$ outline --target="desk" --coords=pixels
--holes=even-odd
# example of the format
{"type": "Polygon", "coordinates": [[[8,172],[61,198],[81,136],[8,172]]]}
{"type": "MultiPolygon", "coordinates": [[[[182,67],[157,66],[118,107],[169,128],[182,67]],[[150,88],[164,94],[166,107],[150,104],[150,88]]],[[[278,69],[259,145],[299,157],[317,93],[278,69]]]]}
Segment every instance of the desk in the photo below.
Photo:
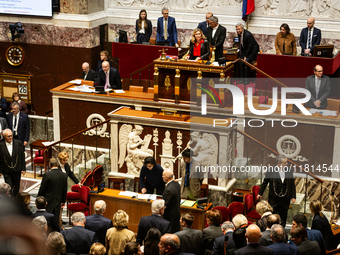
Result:
{"type": "MultiPolygon", "coordinates": [[[[42,150],[44,150],[48,147],[44,145],[43,146],[43,142],[51,142],[47,140],[37,140],[33,142],[30,145],[31,161],[32,169],[34,168],[33,163],[33,149],[42,150]]],[[[45,150],[44,153],[44,164],[45,174],[47,171],[48,161],[50,157],[51,159],[51,150],[47,152],[45,150]]]]}
{"type": "MultiPolygon", "coordinates": [[[[128,226],[131,231],[137,232],[139,222],[141,217],[148,216],[152,214],[151,209],[151,201],[139,200],[133,199],[129,197],[119,195],[120,190],[109,189],[105,189],[103,193],[97,194],[90,194],[91,207],[98,200],[103,200],[107,203],[107,208],[104,214],[105,217],[112,219],[114,214],[119,210],[124,210],[129,216],[129,222],[128,226]]],[[[212,204],[210,202],[207,207],[203,210],[196,208],[196,204],[194,207],[185,207],[181,206],[181,213],[191,213],[195,218],[192,228],[197,229],[203,230],[205,226],[205,212],[210,208],[212,204]]]]}
{"type": "Polygon", "coordinates": [[[232,199],[233,203],[235,201],[244,203],[244,199],[245,195],[250,194],[251,192],[251,190],[238,188],[239,189],[235,189],[232,194],[232,199]],[[242,195],[234,194],[236,193],[242,193],[242,195]]]}

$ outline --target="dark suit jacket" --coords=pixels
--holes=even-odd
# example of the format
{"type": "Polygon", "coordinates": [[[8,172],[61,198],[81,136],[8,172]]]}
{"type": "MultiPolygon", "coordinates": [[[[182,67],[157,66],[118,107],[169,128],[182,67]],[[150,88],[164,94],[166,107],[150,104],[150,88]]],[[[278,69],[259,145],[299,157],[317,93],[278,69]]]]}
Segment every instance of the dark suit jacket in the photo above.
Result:
{"type": "Polygon", "coordinates": [[[271,230],[270,229],[266,229],[266,230],[262,232],[262,235],[260,239],[259,240],[259,244],[263,246],[268,246],[272,244],[273,244],[273,242],[270,235],[271,230]]]}
{"type": "MultiPolygon", "coordinates": [[[[18,136],[18,138],[23,144],[25,140],[27,143],[29,140],[30,130],[29,119],[27,114],[20,112],[20,113],[17,130],[18,136]]],[[[8,128],[12,130],[13,132],[13,114],[12,112],[7,115],[7,120],[8,128]]]]}
{"type": "Polygon", "coordinates": [[[67,175],[61,171],[57,168],[54,168],[45,174],[44,174],[38,194],[38,196],[44,196],[47,202],[46,211],[54,214],[58,220],[59,218],[61,203],[65,203],[67,190],[67,175]]]}
{"type": "MultiPolygon", "coordinates": [[[[146,42],[149,42],[150,38],[152,34],[152,24],[150,20],[147,20],[147,24],[148,28],[146,29],[145,30],[145,36],[146,42]]],[[[138,19],[136,21],[136,33],[138,37],[139,32],[138,19]]]]}
{"type": "MultiPolygon", "coordinates": [[[[1,117],[0,118],[1,133],[0,131],[1,134],[3,130],[9,127],[8,126],[6,119],[7,118],[1,117]]],[[[2,140],[2,137],[1,138],[2,140]]]]}
{"type": "Polygon", "coordinates": [[[242,58],[246,57],[246,61],[250,63],[255,60],[256,60],[259,50],[259,46],[257,42],[251,32],[250,32],[245,29],[244,28],[243,37],[243,48],[241,42],[240,35],[238,35],[239,39],[239,46],[240,54],[240,58],[242,58]]]}
{"type": "MultiPolygon", "coordinates": [[[[203,41],[205,42],[201,44],[201,54],[200,56],[202,60],[209,60],[210,49],[209,42],[206,40],[203,41]]],[[[195,60],[197,56],[195,56],[193,55],[194,47],[194,42],[193,44],[190,40],[190,44],[189,55],[191,60],[195,60]]]]}
{"type": "MultiPolygon", "coordinates": [[[[70,168],[69,164],[67,163],[66,163],[64,168],[65,168],[66,173],[68,177],[70,177],[75,184],[78,184],[79,182],[79,180],[74,174],[70,168]]],[[[61,168],[59,164],[58,168],[61,172],[61,168]]]]}
{"type": "Polygon", "coordinates": [[[212,254],[213,245],[215,238],[222,236],[224,236],[220,226],[218,226],[210,225],[210,226],[204,229],[203,230],[203,242],[204,254],[212,254]]]}
{"type": "MultiPolygon", "coordinates": [[[[118,70],[112,67],[110,67],[109,76],[109,82],[112,89],[122,89],[121,80],[121,78],[118,70]]],[[[99,85],[101,86],[105,86],[106,82],[106,76],[105,72],[101,69],[99,72],[99,85]]]]}
{"type": "Polygon", "coordinates": [[[326,249],[324,240],[322,234],[319,230],[305,228],[307,232],[307,236],[308,240],[312,241],[316,241],[318,244],[320,248],[321,252],[321,254],[326,254],[326,249]]]}
{"type": "Polygon", "coordinates": [[[317,108],[314,104],[315,101],[319,100],[321,101],[320,108],[321,109],[325,109],[327,106],[327,98],[330,93],[331,89],[330,80],[328,76],[322,74],[320,88],[319,90],[318,97],[316,97],[315,77],[315,75],[312,75],[307,77],[306,82],[306,89],[310,91],[311,95],[311,99],[307,103],[307,107],[313,108],[317,108]]]}
{"type": "Polygon", "coordinates": [[[105,247],[105,241],[106,233],[108,229],[113,227],[113,225],[112,220],[109,219],[100,214],[97,214],[97,213],[90,216],[87,216],[86,219],[85,228],[94,232],[95,232],[98,238],[98,242],[102,243],[105,247]]]}
{"type": "Polygon", "coordinates": [[[208,25],[206,21],[201,22],[199,23],[197,28],[201,29],[204,35],[206,36],[207,35],[207,31],[208,25]]]}
{"type": "Polygon", "coordinates": [[[228,242],[226,248],[227,250],[234,247],[235,245],[233,238],[233,231],[228,231],[225,235],[215,238],[213,245],[212,255],[224,255],[225,238],[228,237],[228,242]]]}
{"type": "Polygon", "coordinates": [[[317,213],[313,218],[312,225],[311,229],[319,230],[321,233],[325,242],[325,245],[327,250],[331,250],[336,249],[337,245],[336,246],[336,241],[335,239],[328,220],[321,212],[321,214],[317,213]]]}
{"type": "Polygon", "coordinates": [[[223,57],[223,46],[226,36],[226,28],[219,24],[219,25],[216,32],[215,33],[214,37],[212,37],[213,28],[209,26],[207,30],[207,38],[209,42],[209,44],[215,47],[215,61],[218,61],[218,59],[223,57]]]}
{"type": "Polygon", "coordinates": [[[300,255],[319,255],[321,254],[321,250],[317,242],[315,241],[303,240],[298,246],[298,248],[300,255]]]}
{"type": "Polygon", "coordinates": [[[1,156],[0,163],[0,173],[4,173],[17,172],[26,171],[26,166],[25,159],[22,142],[13,138],[13,142],[12,140],[13,145],[12,158],[9,153],[4,138],[0,143],[0,158],[1,156]],[[8,168],[7,163],[10,167],[12,161],[14,166],[17,161],[17,165],[14,169],[8,168]],[[18,159],[15,158],[18,156],[18,159]]]}
{"type": "Polygon", "coordinates": [[[180,252],[185,252],[183,253],[191,252],[195,254],[195,255],[199,255],[202,254],[202,244],[203,246],[202,239],[202,231],[195,229],[184,227],[183,230],[175,233],[179,238],[181,243],[180,252]]]}
{"type": "Polygon", "coordinates": [[[44,210],[45,211],[39,211],[39,210],[31,216],[34,218],[35,218],[39,216],[43,216],[45,217],[48,224],[48,230],[47,234],[52,232],[55,231],[60,232],[60,228],[54,214],[48,212],[44,210]]]}
{"type": "Polygon", "coordinates": [[[98,241],[97,238],[96,233],[85,228],[81,226],[75,226],[71,229],[63,230],[61,233],[65,239],[66,247],[68,253],[83,254],[89,254],[90,248],[92,244],[98,241]]]}
{"type": "Polygon", "coordinates": [[[284,183],[282,183],[279,173],[274,170],[272,171],[267,171],[263,182],[260,189],[259,193],[262,197],[264,191],[268,184],[269,182],[269,195],[268,200],[269,204],[273,207],[280,205],[285,207],[288,208],[290,204],[290,201],[292,198],[296,198],[296,190],[293,173],[290,171],[286,172],[285,175],[284,183]],[[278,197],[275,193],[275,190],[278,194],[281,187],[284,193],[287,188],[287,192],[286,196],[282,197],[278,197]]]}
{"type": "Polygon", "coordinates": [[[163,218],[170,222],[171,226],[171,233],[174,233],[180,231],[180,201],[181,197],[180,186],[177,182],[173,181],[171,181],[166,186],[163,195],[163,199],[165,200],[165,204],[166,208],[165,207],[163,218]]]}
{"type": "Polygon", "coordinates": [[[142,217],[139,222],[137,236],[136,241],[142,244],[146,236],[149,229],[152,228],[157,228],[161,233],[163,235],[166,233],[170,233],[171,229],[171,225],[170,222],[160,217],[159,215],[153,214],[154,215],[142,217]]]}
{"type": "MultiPolygon", "coordinates": [[[[98,82],[98,77],[96,73],[93,69],[90,68],[87,75],[85,80],[94,81],[94,82],[98,82]]],[[[80,78],[84,79],[85,75],[85,72],[82,72],[82,77],[80,78]]]]}
{"type": "Polygon", "coordinates": [[[246,244],[248,245],[242,248],[241,248],[234,252],[235,255],[259,255],[257,254],[266,255],[270,255],[274,254],[273,250],[272,250],[257,243],[253,244],[246,244]]]}
{"type": "Polygon", "coordinates": [[[0,117],[6,118],[7,102],[6,98],[1,97],[0,100],[0,109],[1,107],[0,113],[0,117]]]}
{"type": "MultiPolygon", "coordinates": [[[[321,39],[321,30],[317,28],[314,27],[313,30],[312,43],[311,41],[312,46],[310,47],[311,53],[312,55],[313,53],[315,44],[316,45],[320,45],[321,39]]],[[[308,37],[308,28],[306,27],[307,28],[303,28],[300,35],[300,39],[301,53],[304,53],[304,51],[307,47],[308,37]]]]}
{"type": "Polygon", "coordinates": [[[269,246],[266,247],[272,250],[273,250],[274,254],[277,255],[297,255],[299,254],[298,249],[296,246],[290,245],[286,243],[282,242],[275,242],[269,246]]]}
{"type": "MultiPolygon", "coordinates": [[[[168,16],[168,23],[167,21],[168,27],[167,29],[168,33],[168,37],[167,41],[169,41],[169,46],[175,46],[178,40],[177,39],[177,29],[176,25],[175,18],[168,16]]],[[[164,33],[163,22],[163,17],[159,17],[157,23],[157,33],[156,40],[157,42],[164,41],[165,41],[163,33],[164,33]]]]}

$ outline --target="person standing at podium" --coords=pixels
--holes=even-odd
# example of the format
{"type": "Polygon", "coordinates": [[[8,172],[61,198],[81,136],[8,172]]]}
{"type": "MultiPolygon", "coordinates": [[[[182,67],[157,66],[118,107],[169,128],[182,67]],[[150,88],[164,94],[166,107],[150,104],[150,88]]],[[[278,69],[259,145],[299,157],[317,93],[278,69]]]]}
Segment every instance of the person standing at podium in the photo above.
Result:
{"type": "Polygon", "coordinates": [[[288,24],[283,23],[280,27],[280,31],[276,36],[275,40],[275,44],[276,54],[281,55],[292,55],[296,56],[297,54],[296,40],[294,34],[290,32],[290,28],[289,28],[288,24]]]}
{"type": "Polygon", "coordinates": [[[219,24],[218,22],[218,18],[215,16],[211,16],[209,19],[209,26],[207,30],[207,38],[209,42],[210,45],[215,47],[215,61],[218,61],[220,57],[221,59],[223,56],[223,46],[226,36],[226,28],[219,24]]]}
{"type": "Polygon", "coordinates": [[[149,42],[152,32],[152,25],[151,21],[147,19],[147,13],[145,9],[142,9],[139,14],[139,19],[136,20],[136,29],[137,39],[137,43],[141,44],[144,42],[149,42]]]}
{"type": "Polygon", "coordinates": [[[317,28],[314,27],[315,21],[314,17],[310,17],[307,21],[307,27],[302,29],[300,36],[301,55],[304,56],[312,56],[314,50],[314,46],[316,45],[320,45],[321,39],[321,30],[317,28]]]}
{"type": "Polygon", "coordinates": [[[177,37],[177,29],[176,25],[175,18],[169,16],[169,11],[167,7],[163,7],[162,12],[163,17],[158,18],[157,27],[157,32],[156,41],[158,42],[162,42],[166,41],[169,42],[169,46],[174,46],[178,48],[179,47],[177,37]]]}
{"type": "Polygon", "coordinates": [[[203,33],[199,28],[196,28],[193,32],[192,37],[190,41],[190,46],[188,54],[186,58],[187,59],[199,61],[197,60],[207,60],[209,59],[210,49],[209,43],[203,33]]]}
{"type": "Polygon", "coordinates": [[[104,86],[105,89],[122,89],[121,80],[121,78],[118,70],[112,67],[110,67],[110,65],[108,61],[104,61],[102,65],[102,68],[99,73],[99,86],[104,86]]]}

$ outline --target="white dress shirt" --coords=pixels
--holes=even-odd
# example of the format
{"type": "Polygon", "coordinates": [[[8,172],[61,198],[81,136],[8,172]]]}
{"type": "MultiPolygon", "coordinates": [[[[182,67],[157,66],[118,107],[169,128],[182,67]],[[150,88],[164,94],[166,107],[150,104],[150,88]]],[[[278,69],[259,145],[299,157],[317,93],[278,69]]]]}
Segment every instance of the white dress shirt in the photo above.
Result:
{"type": "Polygon", "coordinates": [[[213,28],[212,33],[212,38],[214,38],[216,32],[219,26],[218,24],[217,26],[213,28]]]}
{"type": "Polygon", "coordinates": [[[142,27],[139,31],[140,34],[145,34],[145,28],[144,27],[145,21],[142,21],[142,27]]]}
{"type": "Polygon", "coordinates": [[[18,124],[20,116],[20,110],[17,115],[14,115],[13,113],[13,123],[12,121],[13,132],[14,134],[12,135],[17,135],[18,124]],[[17,116],[16,123],[15,122],[15,116],[17,116]]]}
{"type": "Polygon", "coordinates": [[[6,146],[10,155],[11,156],[12,156],[13,150],[13,140],[11,143],[7,143],[6,141],[6,146]]]}

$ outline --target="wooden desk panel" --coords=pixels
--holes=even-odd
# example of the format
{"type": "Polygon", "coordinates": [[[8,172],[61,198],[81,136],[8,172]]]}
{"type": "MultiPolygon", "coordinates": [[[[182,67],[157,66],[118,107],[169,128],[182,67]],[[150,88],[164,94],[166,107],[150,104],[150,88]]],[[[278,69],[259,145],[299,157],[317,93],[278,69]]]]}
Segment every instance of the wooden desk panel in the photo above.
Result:
{"type": "MultiPolygon", "coordinates": [[[[97,194],[90,194],[90,200],[92,208],[96,200],[103,200],[107,203],[107,208],[104,214],[105,217],[112,219],[114,214],[119,210],[124,210],[129,216],[129,222],[128,226],[131,231],[137,232],[139,222],[141,217],[148,216],[152,214],[151,209],[151,201],[139,200],[124,196],[119,196],[120,190],[109,189],[105,189],[103,193],[97,194]]],[[[192,228],[202,230],[205,226],[205,211],[211,206],[211,203],[203,210],[195,208],[196,204],[193,208],[181,206],[181,213],[191,213],[195,218],[192,228]]]]}

